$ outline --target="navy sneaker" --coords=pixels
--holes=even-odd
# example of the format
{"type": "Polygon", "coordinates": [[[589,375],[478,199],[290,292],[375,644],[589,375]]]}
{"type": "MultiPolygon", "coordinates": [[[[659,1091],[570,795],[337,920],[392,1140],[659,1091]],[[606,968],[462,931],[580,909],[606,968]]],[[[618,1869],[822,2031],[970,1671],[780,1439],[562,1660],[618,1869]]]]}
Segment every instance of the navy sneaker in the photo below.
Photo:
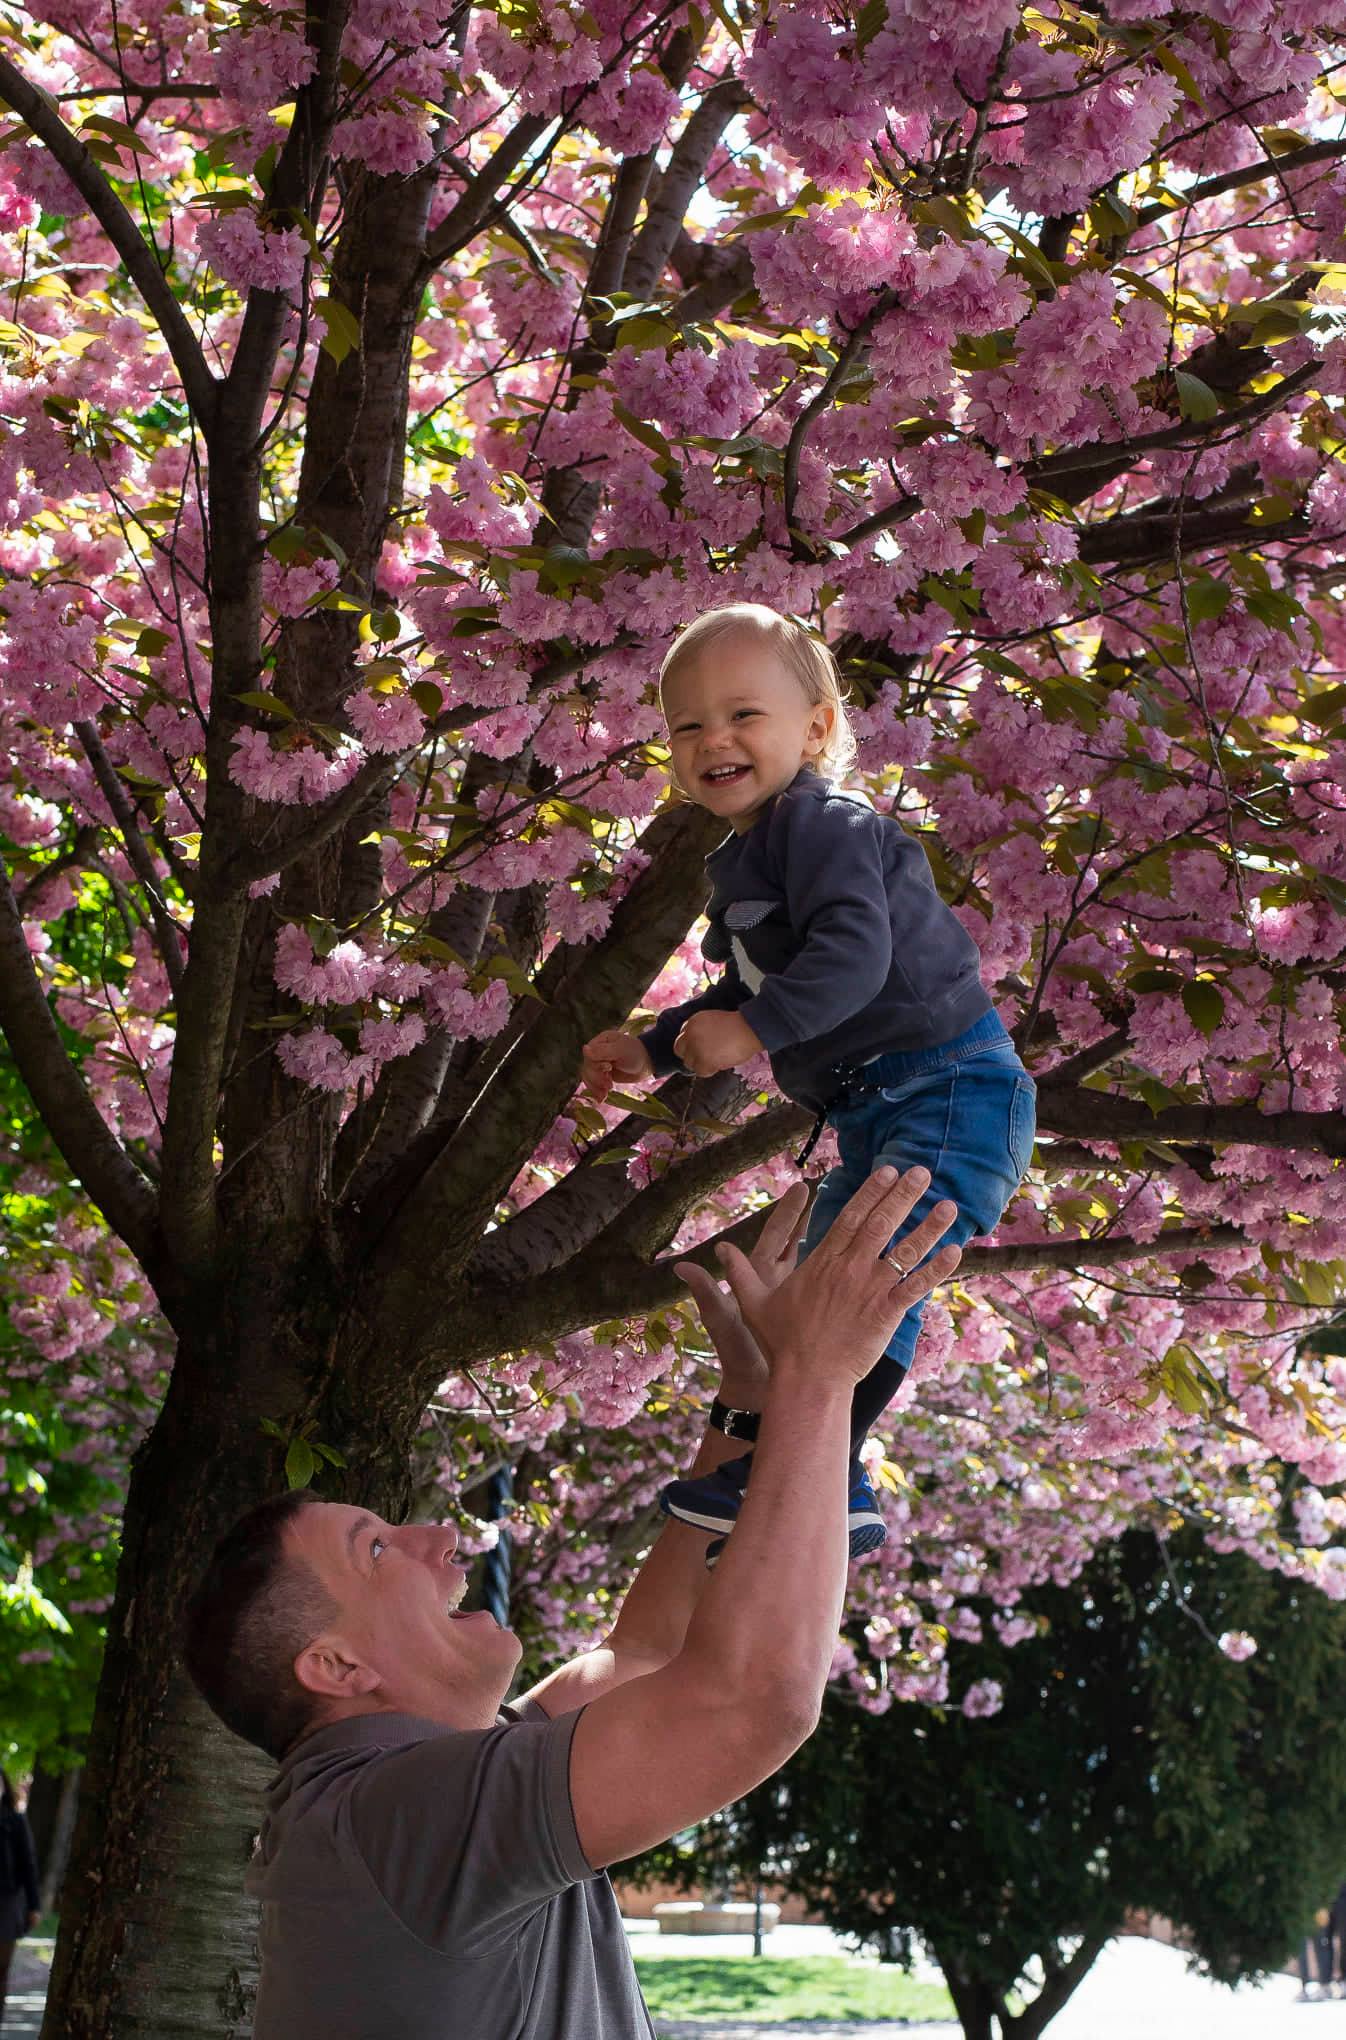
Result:
{"type": "Polygon", "coordinates": [[[751,1457],[745,1456],[726,1462],[700,1478],[675,1480],[662,1491],[659,1504],[664,1513],[695,1527],[726,1535],[733,1527],[742,1504],[751,1457]]]}
{"type": "Polygon", "coordinates": [[[849,1554],[854,1559],[880,1547],[887,1542],[887,1528],[879,1509],[875,1491],[863,1467],[854,1460],[851,1465],[851,1480],[848,1502],[849,1554]]]}
{"type": "MultiPolygon", "coordinates": [[[[741,1509],[750,1456],[725,1463],[700,1479],[672,1481],[663,1491],[659,1502],[663,1512],[695,1527],[718,1533],[707,1553],[707,1565],[713,1567],[741,1509]]],[[[872,1484],[859,1461],[851,1461],[848,1501],[848,1541],[851,1560],[885,1545],[888,1532],[872,1484]]]]}
{"type": "Polygon", "coordinates": [[[711,1540],[706,1549],[705,1556],[705,1565],[708,1570],[713,1570],[717,1563],[728,1540],[722,1536],[711,1540]]]}

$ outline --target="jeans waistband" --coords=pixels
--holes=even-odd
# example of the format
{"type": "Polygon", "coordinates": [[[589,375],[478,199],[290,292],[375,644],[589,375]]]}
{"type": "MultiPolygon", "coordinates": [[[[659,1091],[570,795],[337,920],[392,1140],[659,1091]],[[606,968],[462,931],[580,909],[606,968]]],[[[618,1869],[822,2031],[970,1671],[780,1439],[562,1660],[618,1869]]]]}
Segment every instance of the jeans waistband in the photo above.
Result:
{"type": "Polygon", "coordinates": [[[1013,1048],[1013,1043],[998,1014],[993,1008],[953,1039],[926,1049],[885,1053],[847,1074],[852,1085],[872,1088],[896,1086],[918,1076],[930,1074],[998,1047],[1013,1048]]]}

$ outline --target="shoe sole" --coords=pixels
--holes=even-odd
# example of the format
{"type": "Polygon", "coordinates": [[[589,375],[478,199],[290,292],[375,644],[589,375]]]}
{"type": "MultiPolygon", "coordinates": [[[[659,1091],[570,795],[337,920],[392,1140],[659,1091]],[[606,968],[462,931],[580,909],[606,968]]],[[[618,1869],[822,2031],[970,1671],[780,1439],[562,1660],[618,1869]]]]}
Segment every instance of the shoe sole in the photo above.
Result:
{"type": "Polygon", "coordinates": [[[858,1521],[852,1518],[849,1531],[849,1551],[852,1558],[858,1557],[882,1546],[887,1542],[886,1526],[880,1521],[875,1521],[871,1518],[862,1517],[858,1521]]]}
{"type": "Polygon", "coordinates": [[[735,1515],[726,1517],[690,1506],[661,1500],[661,1506],[665,1514],[690,1526],[724,1534],[731,1530],[737,1519],[735,1515]]]}

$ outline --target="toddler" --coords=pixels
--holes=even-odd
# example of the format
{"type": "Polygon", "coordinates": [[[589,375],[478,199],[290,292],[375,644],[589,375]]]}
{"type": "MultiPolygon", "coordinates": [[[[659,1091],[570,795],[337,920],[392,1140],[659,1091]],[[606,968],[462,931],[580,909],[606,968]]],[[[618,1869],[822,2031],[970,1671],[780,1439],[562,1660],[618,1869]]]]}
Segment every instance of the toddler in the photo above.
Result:
{"type": "MultiPolygon", "coordinates": [[[[704,614],[678,636],[660,670],[660,695],[676,782],[685,796],[725,821],[729,833],[705,861],[711,887],[703,955],[724,970],[705,992],[662,1015],[644,1035],[605,1030],[583,1049],[585,1079],[593,1092],[671,1074],[680,1063],[700,1078],[745,1064],[765,1048],[778,1088],[836,1131],[840,1160],[818,1187],[802,1252],[809,1253],[865,1178],[881,1165],[929,1170],[929,1185],[892,1247],[942,1199],[953,1199],[959,1213],[946,1241],[991,1233],[1029,1164],[1035,1132],[1035,1088],[980,981],[978,948],[936,891],[924,850],[896,821],[833,785],[854,755],[835,663],[822,641],[763,605],[738,602],[704,614]]],[[[886,1528],[858,1455],[868,1430],[896,1393],[911,1363],[924,1305],[913,1306],[854,1398],[849,1522],[852,1557],[883,1544],[886,1528]]],[[[674,1481],[661,1498],[666,1513],[719,1534],[707,1553],[711,1564],[736,1519],[751,1467],[750,1452],[699,1479],[674,1481]]],[[[722,1412],[721,1427],[746,1440],[756,1434],[751,1413],[722,1412]]]]}

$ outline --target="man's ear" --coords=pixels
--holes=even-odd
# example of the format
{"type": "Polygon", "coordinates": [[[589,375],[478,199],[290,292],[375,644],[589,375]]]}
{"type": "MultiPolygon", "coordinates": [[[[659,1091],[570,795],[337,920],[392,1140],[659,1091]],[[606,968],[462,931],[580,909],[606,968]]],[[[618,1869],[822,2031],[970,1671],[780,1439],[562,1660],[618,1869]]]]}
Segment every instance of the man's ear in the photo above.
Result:
{"type": "Polygon", "coordinates": [[[315,1694],[339,1699],[362,1696],[375,1690],[380,1683],[378,1674],[370,1668],[347,1656],[339,1642],[330,1639],[311,1642],[295,1659],[293,1668],[296,1679],[307,1690],[315,1694]]]}

